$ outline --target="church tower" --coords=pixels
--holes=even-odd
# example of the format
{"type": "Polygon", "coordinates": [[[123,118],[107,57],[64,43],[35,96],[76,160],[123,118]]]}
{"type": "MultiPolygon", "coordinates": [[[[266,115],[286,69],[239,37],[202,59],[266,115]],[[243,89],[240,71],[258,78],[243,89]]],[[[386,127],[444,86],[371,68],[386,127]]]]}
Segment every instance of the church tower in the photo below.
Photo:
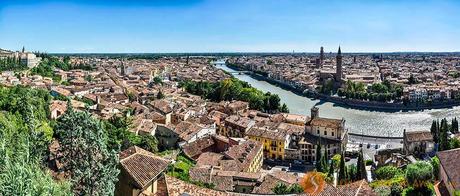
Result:
{"type": "Polygon", "coordinates": [[[315,106],[314,105],[311,109],[311,119],[318,118],[319,116],[319,108],[315,106]]]}
{"type": "Polygon", "coordinates": [[[125,70],[124,61],[125,60],[121,59],[121,64],[120,73],[123,77],[125,74],[125,70]]]}
{"type": "Polygon", "coordinates": [[[323,65],[324,61],[324,49],[321,45],[320,52],[320,64],[323,65]]]}
{"type": "Polygon", "coordinates": [[[336,80],[337,82],[341,82],[343,73],[342,70],[342,55],[340,45],[338,51],[336,58],[336,80]]]}

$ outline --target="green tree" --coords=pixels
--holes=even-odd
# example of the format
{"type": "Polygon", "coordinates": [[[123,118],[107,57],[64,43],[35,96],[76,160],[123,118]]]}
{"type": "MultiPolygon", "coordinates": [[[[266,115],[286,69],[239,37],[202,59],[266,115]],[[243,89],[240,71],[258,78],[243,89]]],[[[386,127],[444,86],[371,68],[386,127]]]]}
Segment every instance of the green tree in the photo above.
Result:
{"type": "Polygon", "coordinates": [[[268,111],[272,113],[278,111],[278,110],[280,106],[280,100],[279,96],[275,94],[268,95],[269,99],[268,111]]]}
{"type": "Polygon", "coordinates": [[[29,127],[22,118],[22,116],[18,113],[13,114],[9,112],[4,111],[0,113],[0,195],[71,195],[70,186],[69,182],[56,183],[50,174],[43,170],[42,162],[43,158],[41,153],[34,152],[41,152],[46,150],[46,146],[42,146],[41,141],[37,146],[36,141],[30,133],[29,127]]]}
{"type": "Polygon", "coordinates": [[[345,164],[344,155],[342,152],[340,159],[339,167],[338,182],[341,186],[342,185],[346,183],[346,171],[345,164]]]}
{"type": "Polygon", "coordinates": [[[406,174],[405,176],[410,186],[415,187],[424,187],[428,186],[428,182],[429,184],[433,178],[433,168],[431,164],[427,162],[423,161],[419,161],[408,165],[406,170],[406,174]]]}
{"type": "Polygon", "coordinates": [[[433,120],[430,130],[431,133],[435,142],[435,143],[439,143],[439,128],[438,124],[436,120],[433,120]]]}
{"type": "Polygon", "coordinates": [[[361,149],[358,156],[357,167],[357,180],[363,179],[367,179],[367,175],[366,171],[365,166],[363,155],[362,149],[361,149]]]}
{"type": "Polygon", "coordinates": [[[459,127],[458,122],[456,118],[456,117],[452,119],[451,132],[454,134],[459,133],[459,127]]]}
{"type": "Polygon", "coordinates": [[[158,152],[158,142],[155,136],[149,135],[138,135],[128,130],[132,128],[132,119],[125,115],[123,116],[114,116],[107,121],[104,122],[105,132],[108,137],[106,141],[107,145],[109,149],[118,152],[124,150],[130,147],[135,145],[140,147],[148,151],[153,152],[158,152]]]}
{"type": "Polygon", "coordinates": [[[104,195],[114,193],[115,184],[119,172],[117,168],[118,157],[115,151],[109,151],[106,144],[106,136],[101,122],[94,118],[87,112],[75,112],[69,103],[66,113],[57,120],[56,131],[61,146],[60,151],[63,155],[64,171],[69,172],[73,193],[79,195],[104,195]]]}
{"type": "Polygon", "coordinates": [[[157,76],[153,78],[153,83],[156,84],[163,84],[163,80],[159,77],[157,76]]]}
{"type": "Polygon", "coordinates": [[[446,119],[442,119],[441,121],[440,134],[439,141],[440,145],[440,150],[448,150],[449,148],[448,133],[449,127],[448,129],[448,124],[446,119]]]}
{"type": "Polygon", "coordinates": [[[288,194],[288,186],[284,183],[277,183],[275,187],[271,190],[276,194],[288,194]]]}
{"type": "Polygon", "coordinates": [[[397,168],[393,166],[384,166],[379,168],[374,172],[375,174],[377,179],[380,180],[388,180],[397,176],[398,175],[403,174],[403,172],[402,170],[397,168]]]}
{"type": "Polygon", "coordinates": [[[288,194],[299,194],[304,192],[303,188],[298,184],[293,184],[289,186],[287,190],[288,194]]]}
{"type": "Polygon", "coordinates": [[[283,103],[280,109],[280,112],[285,113],[289,113],[289,109],[285,103],[283,103]]]}
{"type": "Polygon", "coordinates": [[[451,149],[460,148],[460,140],[456,138],[452,138],[450,139],[449,140],[449,149],[451,149]]]}
{"type": "Polygon", "coordinates": [[[323,171],[323,166],[321,148],[321,144],[319,141],[316,146],[317,146],[316,149],[316,164],[315,162],[316,171],[321,172],[323,171]]]}
{"type": "Polygon", "coordinates": [[[328,172],[328,176],[330,177],[333,177],[334,173],[334,161],[332,160],[331,159],[330,164],[328,172]]]}
{"type": "Polygon", "coordinates": [[[322,171],[320,172],[327,172],[328,166],[328,161],[329,157],[327,149],[327,148],[325,145],[324,154],[322,157],[322,162],[321,160],[322,166],[322,171]]]}
{"type": "Polygon", "coordinates": [[[439,158],[435,156],[436,157],[431,158],[430,162],[433,168],[433,175],[435,179],[438,179],[439,177],[439,169],[440,163],[439,158]]]}
{"type": "Polygon", "coordinates": [[[163,99],[164,97],[164,95],[160,89],[159,92],[157,94],[156,98],[159,99],[163,99]]]}

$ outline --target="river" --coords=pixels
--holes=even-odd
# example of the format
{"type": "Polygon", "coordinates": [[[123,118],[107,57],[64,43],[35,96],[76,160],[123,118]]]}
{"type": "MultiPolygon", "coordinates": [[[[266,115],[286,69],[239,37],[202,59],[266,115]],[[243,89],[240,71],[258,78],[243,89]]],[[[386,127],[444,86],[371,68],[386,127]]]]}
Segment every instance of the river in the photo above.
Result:
{"type": "MultiPolygon", "coordinates": [[[[433,119],[437,119],[448,118],[449,123],[451,118],[460,116],[460,107],[449,108],[445,109],[433,109],[420,111],[398,112],[389,112],[371,111],[354,109],[338,106],[330,102],[326,102],[318,100],[314,100],[306,97],[300,96],[290,91],[271,84],[265,81],[255,79],[246,74],[233,74],[233,76],[243,81],[247,82],[252,86],[264,92],[270,92],[279,95],[282,103],[285,103],[289,107],[290,113],[307,115],[310,116],[310,109],[315,105],[320,108],[319,116],[329,118],[344,118],[346,121],[346,127],[350,132],[368,135],[389,136],[402,136],[403,130],[411,131],[422,130],[429,130],[433,119]]],[[[215,66],[230,72],[235,71],[224,64],[220,63],[215,66]]]]}

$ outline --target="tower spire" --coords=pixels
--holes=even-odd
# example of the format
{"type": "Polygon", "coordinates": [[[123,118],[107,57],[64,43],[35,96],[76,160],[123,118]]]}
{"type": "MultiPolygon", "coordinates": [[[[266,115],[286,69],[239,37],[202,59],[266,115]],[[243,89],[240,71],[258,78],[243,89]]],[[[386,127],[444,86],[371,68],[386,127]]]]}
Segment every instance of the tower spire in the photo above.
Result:
{"type": "Polygon", "coordinates": [[[342,74],[343,76],[342,67],[342,56],[340,44],[339,46],[336,58],[336,73],[335,78],[337,83],[338,82],[340,84],[342,80],[342,74]]]}

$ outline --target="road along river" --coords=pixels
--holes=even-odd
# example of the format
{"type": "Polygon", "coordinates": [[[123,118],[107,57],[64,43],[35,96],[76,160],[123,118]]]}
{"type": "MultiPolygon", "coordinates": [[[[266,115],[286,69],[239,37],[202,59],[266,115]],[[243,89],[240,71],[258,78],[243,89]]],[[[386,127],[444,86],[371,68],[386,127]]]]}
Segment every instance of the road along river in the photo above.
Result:
{"type": "MultiPolygon", "coordinates": [[[[282,103],[286,103],[290,110],[290,113],[310,115],[310,108],[315,105],[320,108],[320,116],[330,118],[344,118],[346,121],[346,126],[349,130],[349,132],[367,135],[386,136],[402,136],[403,130],[411,131],[418,130],[429,130],[433,119],[437,119],[448,118],[449,122],[452,117],[460,117],[460,107],[456,107],[444,109],[433,109],[420,111],[398,112],[391,112],[371,111],[354,109],[338,106],[332,103],[318,100],[314,100],[303,96],[298,95],[290,91],[271,84],[265,81],[254,79],[250,75],[234,73],[233,76],[243,81],[247,82],[252,86],[264,92],[270,92],[279,95],[282,103]]],[[[234,72],[236,71],[228,67],[224,63],[220,63],[215,66],[226,71],[234,72]]]]}

